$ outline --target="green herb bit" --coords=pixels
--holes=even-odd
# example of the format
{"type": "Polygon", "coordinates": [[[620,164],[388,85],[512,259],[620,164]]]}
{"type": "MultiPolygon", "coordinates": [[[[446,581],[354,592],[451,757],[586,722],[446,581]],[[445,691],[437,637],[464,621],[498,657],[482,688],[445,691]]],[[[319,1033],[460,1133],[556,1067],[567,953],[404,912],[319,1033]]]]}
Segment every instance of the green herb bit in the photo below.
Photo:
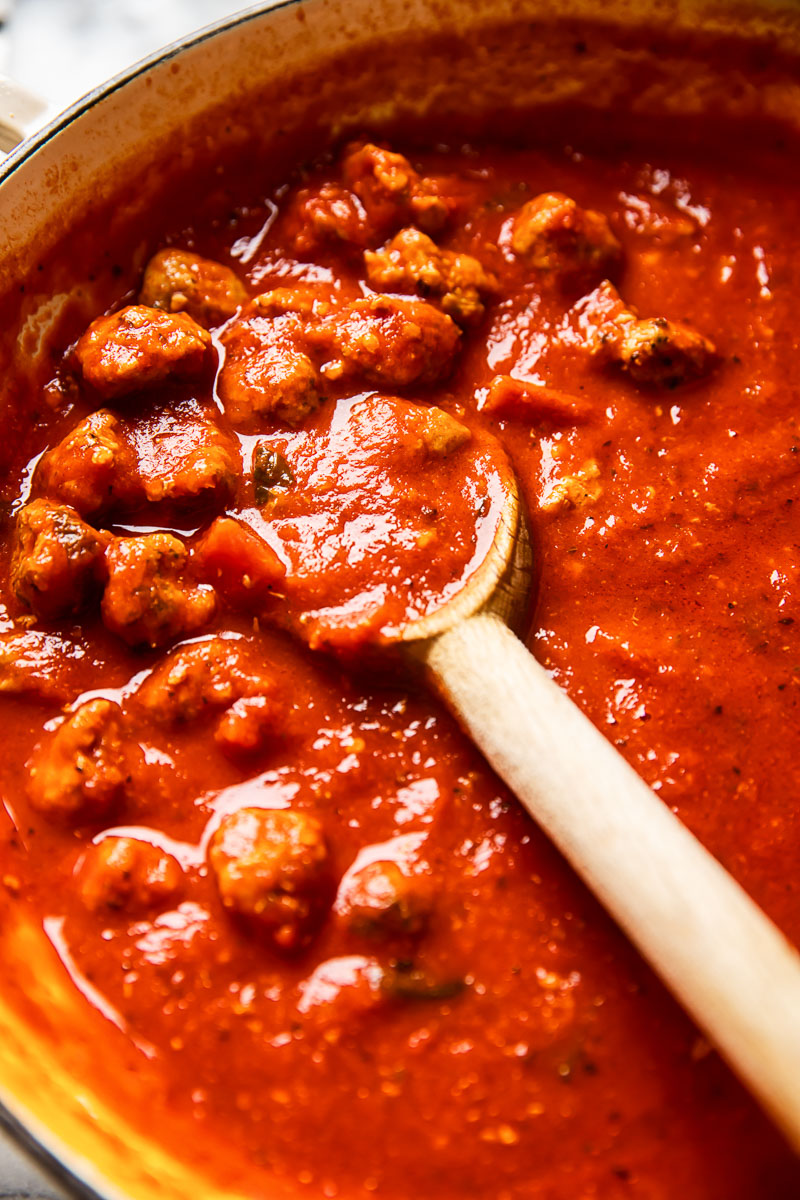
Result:
{"type": "Polygon", "coordinates": [[[294,476],[290,466],[282,454],[264,443],[257,443],[253,453],[253,479],[256,504],[263,505],[269,501],[275,488],[290,488],[294,482],[294,476]]]}
{"type": "Polygon", "coordinates": [[[385,972],[381,981],[381,988],[390,996],[410,1000],[442,1000],[451,998],[463,992],[468,985],[463,978],[438,979],[432,978],[425,970],[418,968],[409,968],[404,962],[385,972]]]}

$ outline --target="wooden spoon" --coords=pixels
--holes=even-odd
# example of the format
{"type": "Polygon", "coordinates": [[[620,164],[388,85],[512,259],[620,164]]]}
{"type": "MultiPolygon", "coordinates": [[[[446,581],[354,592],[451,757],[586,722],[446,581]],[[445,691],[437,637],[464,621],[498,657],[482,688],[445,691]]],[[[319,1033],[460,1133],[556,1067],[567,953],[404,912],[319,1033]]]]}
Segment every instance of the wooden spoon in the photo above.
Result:
{"type": "Polygon", "coordinates": [[[430,615],[405,626],[397,638],[414,658],[423,662],[439,692],[483,754],[557,846],[781,1128],[796,1150],[800,1151],[800,955],[727,872],[669,810],[549,676],[507,626],[529,607],[532,553],[516,482],[510,477],[499,527],[486,559],[457,596],[430,615]]]}

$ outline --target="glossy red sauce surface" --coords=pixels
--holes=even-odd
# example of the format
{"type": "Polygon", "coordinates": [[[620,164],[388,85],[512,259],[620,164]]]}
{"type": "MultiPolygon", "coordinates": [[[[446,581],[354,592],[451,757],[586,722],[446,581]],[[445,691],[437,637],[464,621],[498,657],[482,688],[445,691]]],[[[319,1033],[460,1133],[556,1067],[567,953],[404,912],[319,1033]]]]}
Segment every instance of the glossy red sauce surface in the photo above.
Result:
{"type": "MultiPolygon", "coordinates": [[[[356,641],[432,606],[470,567],[496,512],[494,433],[512,460],[528,508],[541,575],[530,646],[580,705],[793,940],[800,937],[795,786],[800,771],[795,614],[800,528],[797,506],[796,170],[771,129],[732,156],[710,127],[702,152],[682,153],[654,127],[648,138],[601,151],[577,142],[538,150],[471,146],[408,155],[448,204],[447,223],[431,235],[440,247],[475,257],[494,278],[482,316],[464,325],[442,379],[323,374],[333,356],[324,325],[369,289],[363,246],[381,247],[394,228],[297,247],[308,195],[343,180],[337,156],[236,215],[187,222],[160,240],[232,267],[252,297],[279,287],[317,295],[322,331],[275,335],[280,348],[302,346],[320,375],[318,407],[289,424],[269,412],[232,422],[214,380],[223,332],[197,378],[99,400],[68,353],[52,416],[16,463],[3,495],[12,506],[48,490],[27,459],[57,446],[91,410],[116,413],[145,480],[178,476],[194,422],[210,423],[230,448],[227,470],[188,505],[129,489],[84,520],[119,537],[169,530],[193,550],[222,512],[259,536],[263,590],[241,587],[249,550],[192,575],[193,587],[216,589],[216,614],[148,649],[103,627],[96,594],[72,615],[34,622],[4,575],[5,632],[35,639],[14,644],[1,663],[4,906],[22,905],[44,928],[87,999],[86,1033],[140,1076],[151,1114],[167,1108],[186,1122],[186,1144],[220,1141],[243,1186],[263,1196],[273,1174],[309,1196],[619,1198],[734,1200],[794,1195],[800,1185],[797,1162],[723,1065],[430,695],[309,650],[290,633],[312,623],[311,641],[335,641],[340,615],[356,641]],[[585,300],[604,276],[566,280],[512,250],[515,214],[539,193],[562,193],[605,217],[622,250],[608,270],[628,310],[686,325],[716,346],[699,379],[659,388],[588,349],[601,324],[585,300]],[[227,907],[210,851],[224,822],[242,809],[298,814],[317,822],[328,851],[313,893],[316,913],[288,949],[256,912],[227,907]],[[30,756],[58,730],[57,719],[98,694],[120,704],[129,776],[106,810],[54,815],[30,794],[30,756]],[[173,691],[146,698],[173,645],[203,646],[218,634],[237,661],[235,690],[172,714],[173,691]],[[90,848],[121,834],[162,850],[178,868],[140,897],[106,892],[86,873],[90,848]],[[410,885],[411,908],[355,920],[352,880],[372,864],[391,862],[410,885]],[[221,726],[231,699],[271,705],[264,739],[232,753],[221,726]],[[441,457],[421,448],[419,425],[434,404],[473,435],[441,457]],[[282,456],[269,498],[256,499],[252,456],[257,442],[282,456]],[[503,374],[525,382],[528,391],[491,382],[503,374]]],[[[8,564],[19,518],[11,513],[2,558],[8,564]]]]}

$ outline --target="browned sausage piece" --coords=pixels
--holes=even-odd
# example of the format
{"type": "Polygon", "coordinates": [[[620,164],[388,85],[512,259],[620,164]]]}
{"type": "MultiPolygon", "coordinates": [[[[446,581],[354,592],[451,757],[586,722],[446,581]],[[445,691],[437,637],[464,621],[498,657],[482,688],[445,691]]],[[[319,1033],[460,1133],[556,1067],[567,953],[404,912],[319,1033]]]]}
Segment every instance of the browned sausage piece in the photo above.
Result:
{"type": "Polygon", "coordinates": [[[483,297],[496,289],[496,281],[477,259],[469,255],[441,249],[425,234],[414,228],[401,230],[382,250],[365,252],[368,282],[379,291],[415,293],[421,296],[440,298],[442,309],[461,325],[469,325],[479,321],[484,312],[483,297]]]}
{"type": "Polygon", "coordinates": [[[711,369],[716,359],[716,349],[711,341],[682,322],[674,322],[661,317],[633,321],[626,326],[615,348],[611,350],[612,356],[637,384],[672,389],[702,377],[711,369]]]}
{"type": "Polygon", "coordinates": [[[137,454],[137,465],[144,496],[151,502],[165,501],[184,507],[213,499],[220,507],[234,495],[241,472],[241,457],[237,441],[205,413],[190,410],[159,413],[154,418],[138,422],[132,432],[137,454]]]}
{"type": "Polygon", "coordinates": [[[233,757],[243,757],[258,752],[279,732],[284,732],[284,707],[271,697],[265,695],[243,696],[235,701],[219,719],[214,734],[215,742],[222,752],[233,757]]]}
{"type": "Polygon", "coordinates": [[[204,584],[197,584],[185,576],[188,557],[185,546],[177,537],[162,532],[135,537],[114,539],[106,554],[109,578],[102,600],[102,616],[107,627],[131,645],[161,646],[178,637],[196,632],[208,623],[217,607],[214,589],[204,584]]]}
{"type": "Polygon", "coordinates": [[[118,503],[123,504],[134,500],[142,494],[134,453],[123,435],[118,417],[106,410],[99,410],[83,420],[43,458],[36,475],[36,488],[51,498],[60,500],[76,509],[83,516],[92,516],[103,512],[118,503]]]}
{"type": "Polygon", "coordinates": [[[247,301],[247,290],[232,269],[214,261],[185,250],[167,248],[155,253],[146,267],[139,300],[142,305],[172,313],[183,311],[205,328],[215,327],[232,317],[247,301]]]}
{"type": "Polygon", "coordinates": [[[256,350],[243,354],[233,353],[227,359],[219,379],[219,391],[229,418],[235,427],[245,429],[252,426],[258,417],[273,416],[288,424],[296,425],[319,406],[320,400],[318,373],[308,356],[288,343],[265,342],[256,350]]]}
{"type": "Polygon", "coordinates": [[[342,163],[344,181],[360,199],[375,230],[380,233],[405,224],[413,224],[428,233],[436,233],[444,227],[449,215],[448,206],[433,180],[421,177],[404,156],[390,151],[372,143],[366,142],[349,146],[342,163]]]}
{"type": "Polygon", "coordinates": [[[550,273],[570,281],[583,281],[600,278],[611,273],[621,257],[621,246],[611,230],[607,218],[601,213],[580,208],[574,200],[561,193],[543,193],[525,204],[514,218],[511,243],[514,252],[538,271],[550,273]]]}
{"type": "Polygon", "coordinates": [[[195,378],[204,371],[208,360],[212,340],[207,331],[185,313],[168,313],[140,305],[134,305],[95,320],[79,340],[75,352],[85,380],[104,398],[113,399],[167,380],[195,378]]]}
{"type": "Polygon", "coordinates": [[[106,576],[104,553],[110,541],[110,535],[97,531],[83,521],[74,509],[38,498],[22,508],[17,517],[11,567],[11,585],[19,601],[39,616],[50,619],[79,611],[106,576]]]}
{"type": "Polygon", "coordinates": [[[580,313],[579,320],[590,351],[600,361],[622,368],[638,386],[672,389],[701,378],[715,367],[718,357],[714,344],[687,324],[662,317],[640,319],[635,309],[625,305],[615,288],[605,280],[598,288],[576,306],[580,313]]]}
{"type": "Polygon", "coordinates": [[[119,910],[131,915],[141,914],[160,909],[173,900],[182,887],[183,873],[175,858],[151,844],[140,839],[126,836],[106,836],[98,843],[90,846],[83,857],[77,872],[80,895],[86,907],[95,912],[119,910]]]}
{"type": "Polygon", "coordinates": [[[321,822],[306,813],[287,810],[244,808],[224,818],[210,841],[209,862],[224,908],[265,931],[279,950],[296,951],[307,943],[328,905],[330,897],[328,853],[321,822]]]}
{"type": "Polygon", "coordinates": [[[36,747],[29,763],[28,791],[32,805],[49,816],[80,821],[96,819],[105,815],[121,801],[130,782],[129,764],[130,740],[122,730],[122,712],[118,705],[106,699],[94,699],[83,704],[64,720],[54,732],[47,733],[36,747]]]}
{"type": "Polygon", "coordinates": [[[254,299],[241,318],[226,330],[223,340],[226,356],[218,380],[218,390],[229,419],[238,428],[248,429],[264,417],[273,417],[289,424],[297,425],[320,404],[321,399],[319,374],[307,351],[306,336],[308,322],[313,319],[313,305],[303,290],[277,289],[254,299]]]}
{"type": "Polygon", "coordinates": [[[136,693],[136,703],[144,708],[150,716],[163,723],[194,720],[206,713],[217,713],[242,697],[270,693],[274,687],[274,679],[255,666],[249,656],[247,644],[238,638],[211,637],[174,650],[164,657],[142,683],[136,693]]]}
{"type": "Polygon", "coordinates": [[[328,321],[323,334],[329,333],[340,358],[329,363],[325,369],[330,378],[344,373],[359,376],[369,382],[392,387],[435,383],[450,374],[461,337],[460,331],[452,319],[424,301],[385,296],[371,296],[352,303],[328,321]]]}
{"type": "Polygon", "coordinates": [[[307,257],[319,251],[325,244],[364,247],[371,241],[368,220],[364,208],[357,196],[336,182],[326,182],[319,186],[307,188],[298,193],[288,219],[287,233],[296,253],[301,257],[307,257]]]}

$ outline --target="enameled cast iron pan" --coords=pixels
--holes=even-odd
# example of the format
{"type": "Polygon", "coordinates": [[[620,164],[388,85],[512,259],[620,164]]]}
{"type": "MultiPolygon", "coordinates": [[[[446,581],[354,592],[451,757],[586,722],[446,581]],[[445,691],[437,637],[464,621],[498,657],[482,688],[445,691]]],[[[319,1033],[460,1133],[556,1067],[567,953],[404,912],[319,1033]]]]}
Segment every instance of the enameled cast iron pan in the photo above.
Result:
{"type": "MultiPolygon", "coordinates": [[[[773,0],[754,8],[736,3],[612,0],[512,0],[279,0],[242,13],[163,51],[92,93],[7,158],[0,172],[0,303],[7,303],[0,341],[0,371],[25,369],[26,356],[35,355],[78,280],[58,251],[79,228],[112,229],[145,213],[172,173],[188,171],[215,146],[222,157],[242,146],[265,161],[288,162],[348,129],[375,129],[396,115],[430,116],[443,125],[490,133],[489,112],[512,114],[533,106],[568,103],[643,113],[709,111],[784,118],[800,124],[800,11],[795,0],[773,0]],[[715,62],[714,47],[723,39],[742,48],[734,78],[715,62]],[[653,28],[652,51],[626,39],[626,30],[644,21],[653,28]],[[577,38],[588,48],[564,71],[564,47],[577,38]],[[747,44],[761,43],[756,71],[747,44]],[[46,258],[51,264],[43,279],[34,267],[46,258]]],[[[118,1063],[95,1061],[85,1003],[40,930],[10,916],[0,924],[0,1117],[26,1147],[77,1191],[93,1196],[169,1200],[243,1195],[244,1164],[232,1160],[224,1189],[210,1186],[203,1172],[203,1147],[189,1144],[181,1160],[165,1152],[158,1135],[169,1114],[151,1112],[132,1078],[125,1120],[106,1098],[107,1086],[120,1090],[118,1063]]],[[[104,246],[95,234],[81,267],[85,280],[104,246]]],[[[289,1197],[276,1182],[273,1200],[289,1197]]]]}

